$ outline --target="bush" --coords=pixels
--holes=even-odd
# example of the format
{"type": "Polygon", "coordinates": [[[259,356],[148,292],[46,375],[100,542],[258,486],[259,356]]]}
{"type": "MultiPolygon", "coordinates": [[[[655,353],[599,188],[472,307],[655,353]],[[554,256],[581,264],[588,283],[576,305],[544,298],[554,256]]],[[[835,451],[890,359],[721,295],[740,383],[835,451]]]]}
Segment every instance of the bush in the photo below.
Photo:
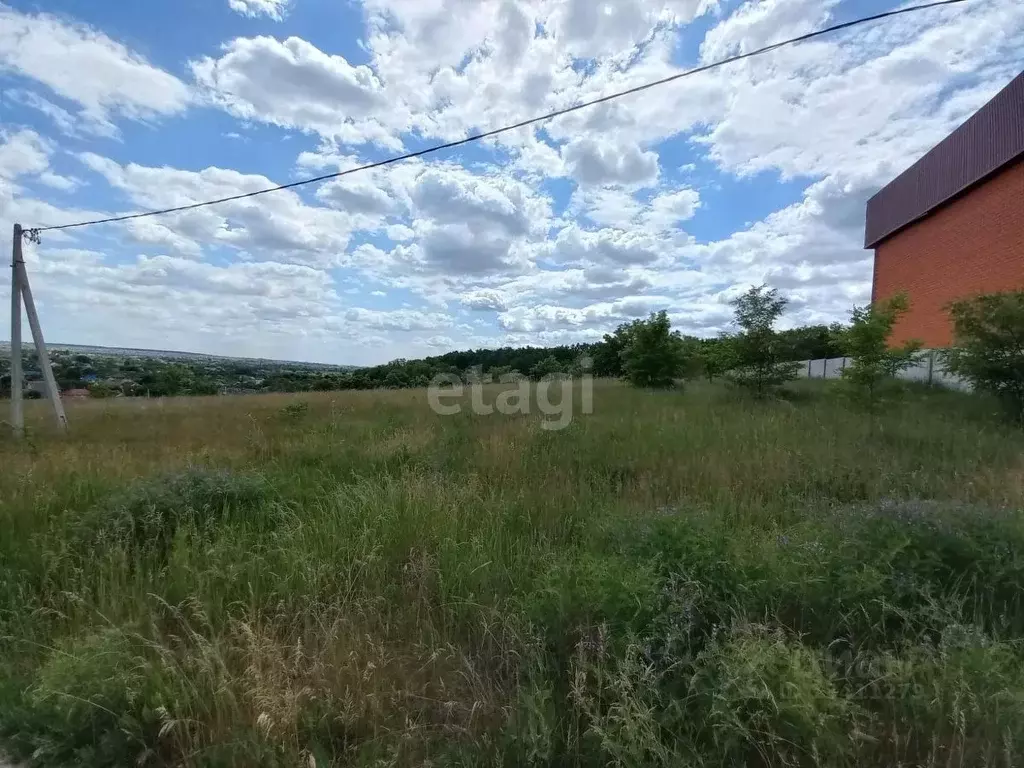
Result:
{"type": "Polygon", "coordinates": [[[95,543],[115,543],[137,552],[165,552],[180,529],[187,527],[203,531],[232,516],[248,521],[258,520],[259,514],[268,508],[270,488],[262,476],[199,468],[191,468],[182,472],[139,482],[108,503],[87,513],[83,521],[84,534],[95,543]]]}
{"type": "Polygon", "coordinates": [[[947,371],[970,381],[977,390],[993,393],[1002,402],[1011,418],[1019,423],[1024,421],[1024,290],[984,295],[955,302],[948,307],[954,329],[955,345],[946,355],[947,371]]]}

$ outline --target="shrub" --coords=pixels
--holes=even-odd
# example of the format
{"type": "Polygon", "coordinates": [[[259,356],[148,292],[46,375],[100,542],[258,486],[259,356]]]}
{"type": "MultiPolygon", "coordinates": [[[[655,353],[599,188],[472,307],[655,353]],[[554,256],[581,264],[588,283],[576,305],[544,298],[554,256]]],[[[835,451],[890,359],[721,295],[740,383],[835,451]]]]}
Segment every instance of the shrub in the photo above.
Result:
{"type": "Polygon", "coordinates": [[[977,390],[991,393],[1001,400],[1011,418],[1018,422],[1024,421],[1024,290],[983,295],[955,302],[948,307],[954,330],[955,346],[947,352],[946,361],[948,371],[970,381],[977,390]]]}
{"type": "Polygon", "coordinates": [[[86,535],[97,543],[116,543],[138,552],[166,552],[178,530],[186,526],[203,531],[234,515],[250,521],[258,519],[257,513],[267,510],[271,490],[262,476],[199,468],[190,468],[182,472],[139,482],[106,504],[87,513],[83,521],[86,535]]]}
{"type": "Polygon", "coordinates": [[[309,403],[305,401],[297,401],[284,406],[280,411],[280,415],[287,419],[296,420],[309,412],[309,403]]]}

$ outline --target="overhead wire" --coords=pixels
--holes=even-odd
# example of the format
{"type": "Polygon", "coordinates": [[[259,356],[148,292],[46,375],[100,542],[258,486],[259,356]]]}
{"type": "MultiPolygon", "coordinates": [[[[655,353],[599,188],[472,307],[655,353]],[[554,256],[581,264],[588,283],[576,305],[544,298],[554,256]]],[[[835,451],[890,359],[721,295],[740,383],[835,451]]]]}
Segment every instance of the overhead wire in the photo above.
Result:
{"type": "Polygon", "coordinates": [[[38,238],[39,233],[113,223],[194,210],[327,181],[455,148],[547,121],[594,106],[648,90],[736,62],[765,54],[784,47],[857,26],[905,14],[966,2],[966,0],[940,0],[933,2],[900,8],[837,24],[750,51],[693,68],[659,79],[498,128],[470,135],[461,139],[434,145],[415,151],[347,169],[272,187],[190,204],[59,225],[30,227],[25,230],[28,237],[38,238]]]}

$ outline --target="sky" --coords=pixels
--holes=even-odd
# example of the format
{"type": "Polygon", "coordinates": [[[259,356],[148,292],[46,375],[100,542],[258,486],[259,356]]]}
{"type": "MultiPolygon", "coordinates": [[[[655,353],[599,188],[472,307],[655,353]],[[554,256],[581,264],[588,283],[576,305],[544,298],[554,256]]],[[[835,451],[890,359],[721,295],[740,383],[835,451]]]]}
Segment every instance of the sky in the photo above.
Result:
{"type": "MultiPolygon", "coordinates": [[[[863,249],[864,201],[967,118],[1024,67],[1024,4],[1018,0],[970,0],[960,5],[895,17],[733,64],[479,143],[335,180],[180,214],[43,234],[41,245],[26,244],[25,257],[48,342],[150,348],[361,365],[480,347],[591,342],[621,323],[665,308],[681,332],[708,337],[731,328],[730,301],[752,285],[766,283],[790,297],[785,326],[841,320],[870,298],[871,252],[863,249]]],[[[883,0],[157,0],[145,2],[0,0],[0,229],[52,225],[227,196],[336,171],[508,124],[842,21],[899,7],[883,0]]]]}

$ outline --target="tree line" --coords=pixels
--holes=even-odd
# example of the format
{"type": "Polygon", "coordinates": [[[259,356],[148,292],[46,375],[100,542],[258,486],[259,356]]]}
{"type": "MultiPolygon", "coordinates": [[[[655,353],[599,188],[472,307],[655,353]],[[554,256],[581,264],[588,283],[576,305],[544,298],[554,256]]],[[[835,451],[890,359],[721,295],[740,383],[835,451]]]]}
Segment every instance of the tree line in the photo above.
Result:
{"type": "MultiPolygon", "coordinates": [[[[215,358],[179,361],[53,352],[52,367],[61,389],[85,388],[95,397],[126,396],[164,396],[414,388],[427,387],[438,375],[456,376],[466,383],[589,374],[599,377],[622,378],[639,387],[675,387],[695,378],[723,379],[762,398],[772,396],[784,384],[798,376],[799,360],[846,357],[853,361],[842,373],[851,395],[874,411],[889,380],[916,362],[921,345],[914,341],[895,348],[889,342],[894,326],[910,307],[906,294],[851,311],[849,322],[778,330],[776,325],[789,303],[779,291],[754,285],[732,302],[736,331],[705,340],[673,331],[666,311],[623,323],[599,342],[548,347],[511,347],[458,351],[416,360],[399,359],[376,367],[326,369],[322,366],[215,358]]],[[[975,389],[996,396],[1015,420],[1024,420],[1024,290],[966,298],[947,307],[956,342],[945,354],[946,370],[971,382],[975,389]]],[[[9,360],[0,359],[0,396],[10,395],[9,360]]],[[[39,366],[33,350],[24,355],[25,371],[38,376],[39,366]]],[[[39,390],[29,388],[25,395],[38,398],[39,390]]]]}

